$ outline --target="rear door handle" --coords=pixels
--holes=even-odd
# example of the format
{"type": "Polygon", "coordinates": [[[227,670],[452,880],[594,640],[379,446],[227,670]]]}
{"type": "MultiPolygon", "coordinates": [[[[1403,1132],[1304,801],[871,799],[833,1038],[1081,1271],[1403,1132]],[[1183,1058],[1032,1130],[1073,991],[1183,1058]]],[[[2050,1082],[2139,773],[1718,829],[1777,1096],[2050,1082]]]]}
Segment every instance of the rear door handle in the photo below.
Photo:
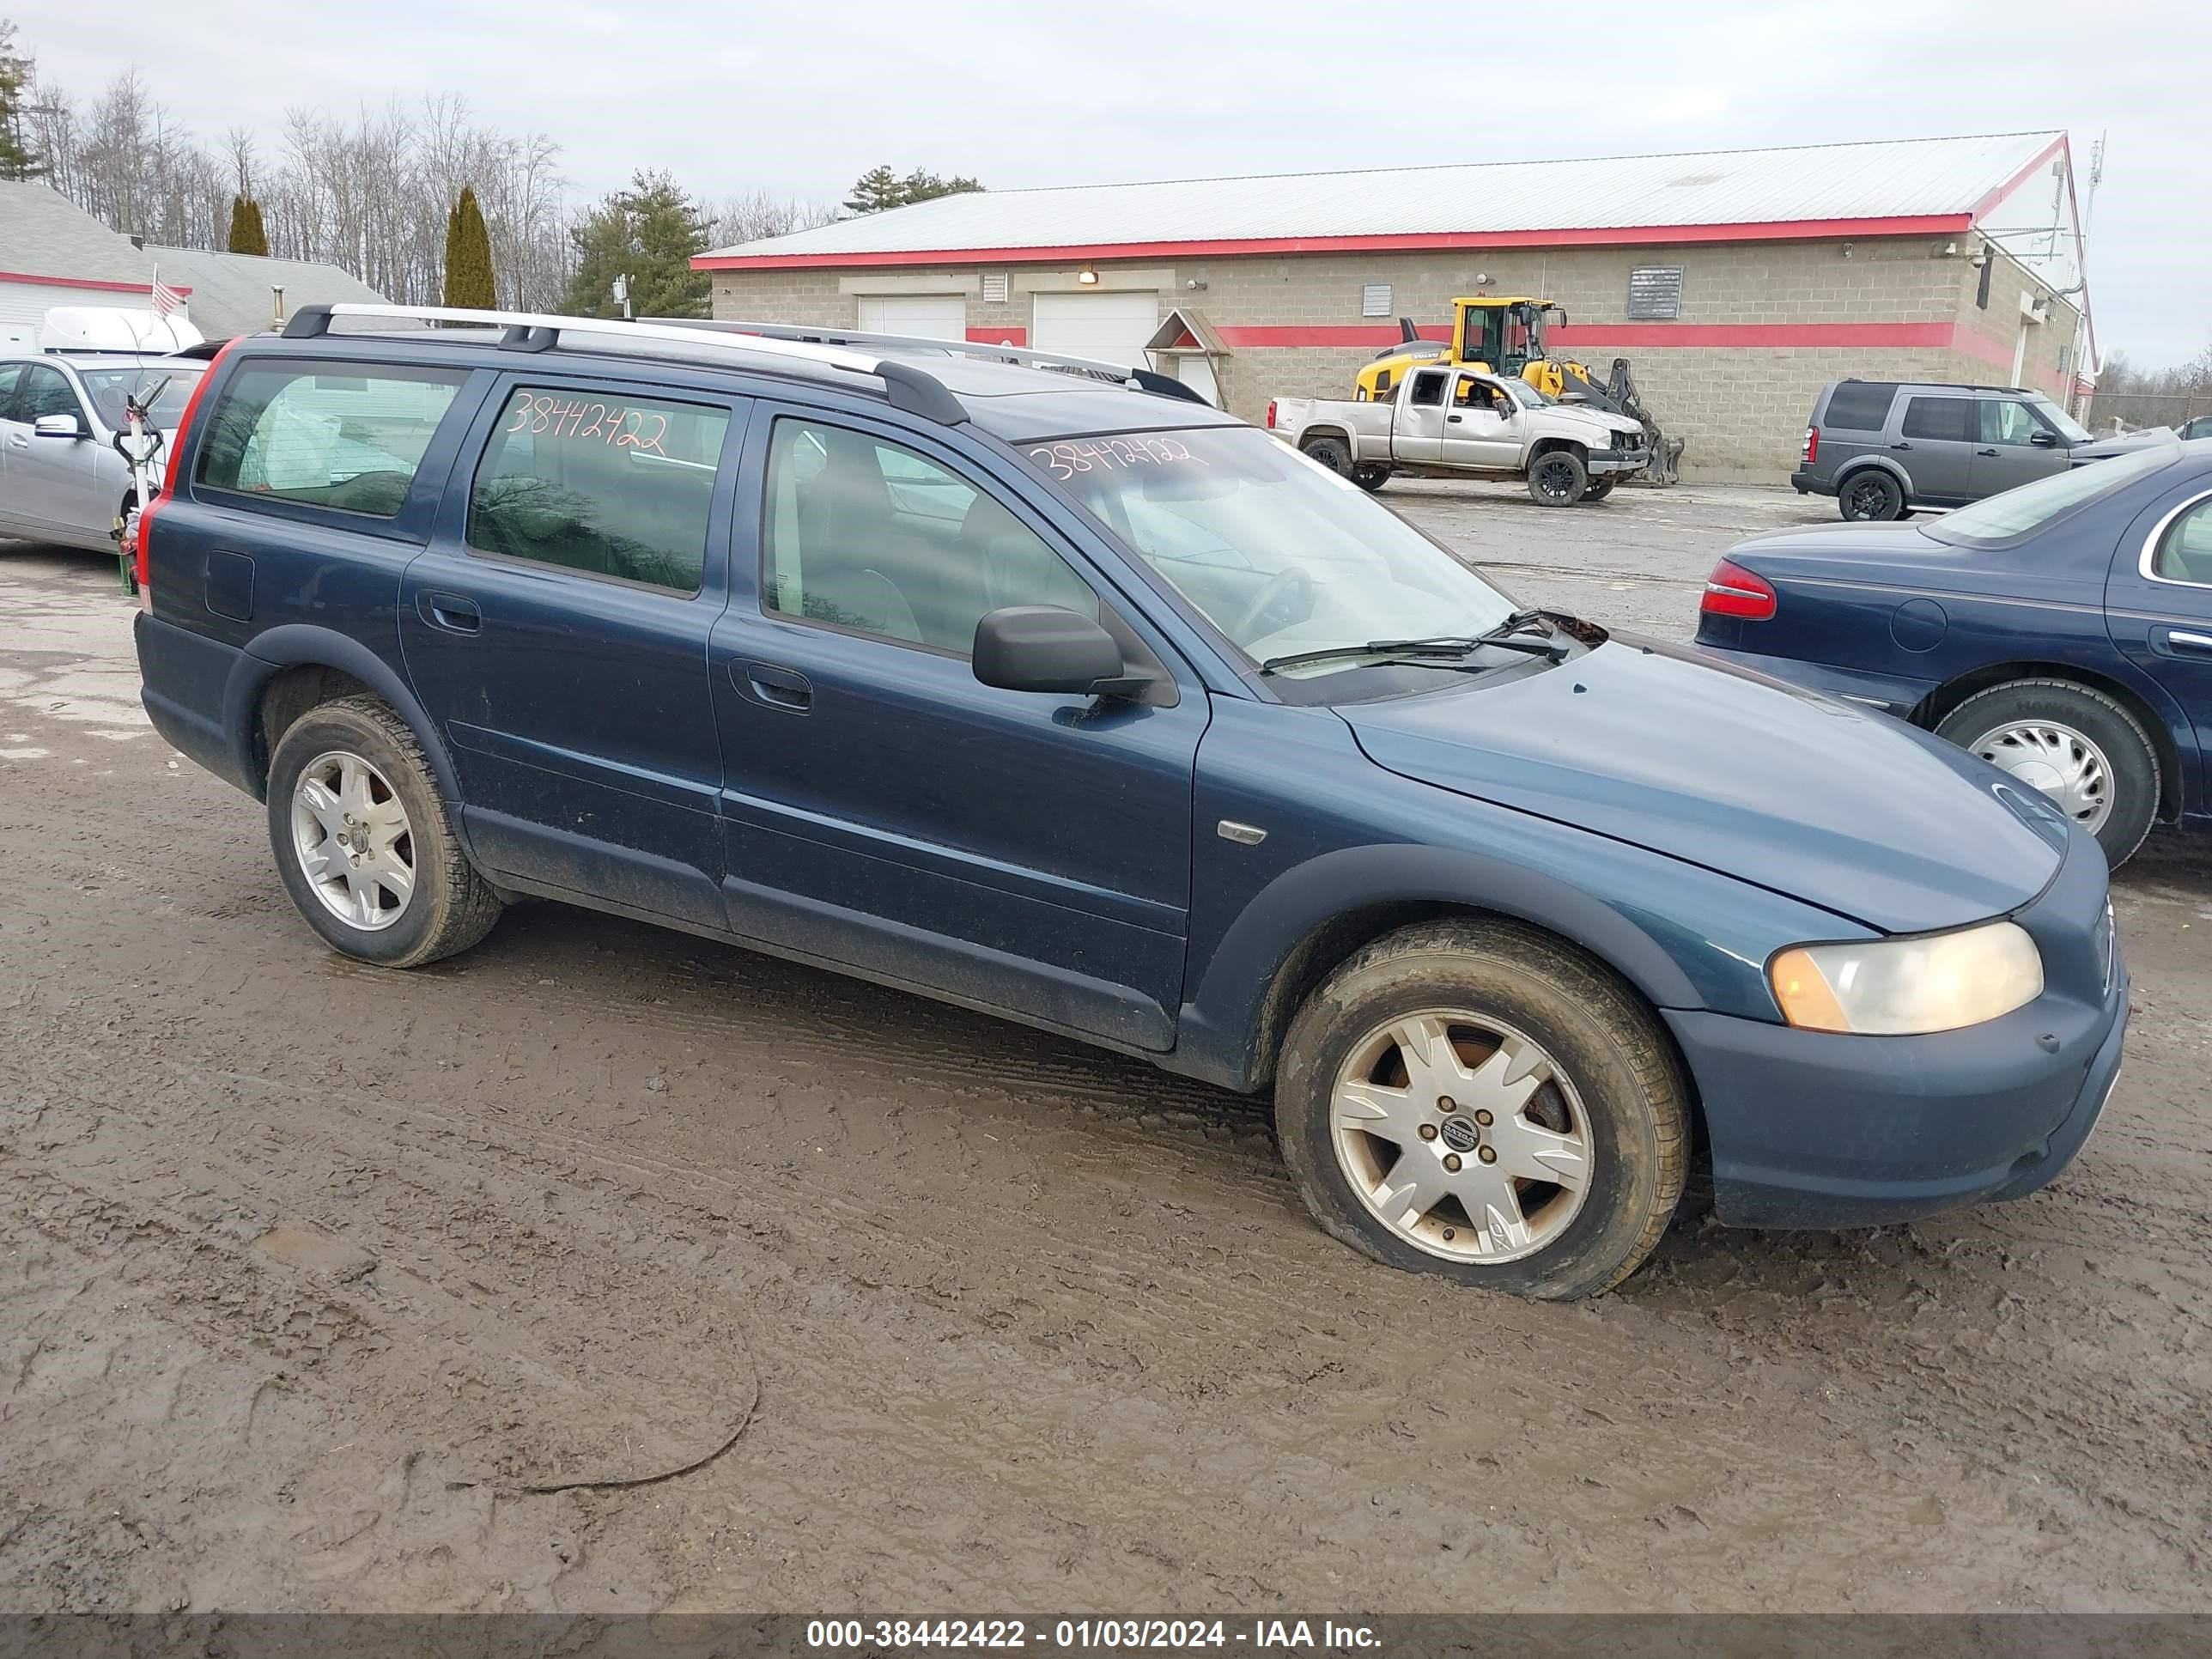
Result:
{"type": "Polygon", "coordinates": [[[1913,446],[1908,441],[1898,441],[1888,446],[1893,451],[1910,451],[1913,446]]]}
{"type": "Polygon", "coordinates": [[[2212,633],[2178,629],[2166,629],[2160,630],[2166,643],[2175,652],[2193,654],[2212,655],[2212,633]]]}
{"type": "Polygon", "coordinates": [[[458,594],[425,590],[418,594],[417,612],[428,624],[444,630],[462,635],[474,635],[481,632],[482,622],[481,611],[475,601],[458,594]]]}
{"type": "Polygon", "coordinates": [[[748,690],[757,701],[783,711],[804,714],[811,709],[812,695],[811,683],[802,674],[777,665],[755,661],[732,661],[730,672],[741,690],[748,690]]]}

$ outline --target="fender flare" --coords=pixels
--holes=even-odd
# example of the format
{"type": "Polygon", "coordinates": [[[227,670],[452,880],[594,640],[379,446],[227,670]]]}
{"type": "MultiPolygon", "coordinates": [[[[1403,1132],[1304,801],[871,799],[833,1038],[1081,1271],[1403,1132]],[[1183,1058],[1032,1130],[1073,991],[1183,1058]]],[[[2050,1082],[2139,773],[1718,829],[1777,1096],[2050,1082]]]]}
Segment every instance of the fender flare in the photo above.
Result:
{"type": "Polygon", "coordinates": [[[1277,877],[1249,902],[1215,947],[1194,995],[1181,1010],[1177,1069],[1243,1091],[1257,1087],[1268,1073],[1272,1038],[1287,1024],[1291,1010],[1282,1006],[1285,974],[1298,951],[1334,921],[1362,910],[1395,905],[1443,904],[1496,913],[1540,927],[1581,948],[1620,974],[1656,1008],[1700,1008],[1705,1003],[1681,968],[1651,936],[1626,916],[1580,887],[1521,864],[1470,850],[1401,843],[1343,848],[1314,858],[1277,877]]]}
{"type": "Polygon", "coordinates": [[[1902,465],[1885,456],[1869,455],[1855,458],[1844,465],[1834,476],[1832,493],[1839,498],[1848,481],[1853,475],[1870,468],[1881,471],[1888,475],[1902,491],[1905,505],[1911,505],[1914,497],[1913,486],[1909,474],[1902,465]]]}
{"type": "Polygon", "coordinates": [[[240,761],[241,775],[252,781],[256,799],[265,799],[266,783],[256,752],[260,701],[267,683],[285,668],[312,665],[335,669],[362,682],[392,707],[408,725],[430,762],[440,795],[452,807],[457,829],[462,824],[458,776],[440,730],[396,670],[373,650],[349,635],[311,624],[290,623],[270,628],[252,640],[234,665],[224,690],[222,720],[240,761]]]}

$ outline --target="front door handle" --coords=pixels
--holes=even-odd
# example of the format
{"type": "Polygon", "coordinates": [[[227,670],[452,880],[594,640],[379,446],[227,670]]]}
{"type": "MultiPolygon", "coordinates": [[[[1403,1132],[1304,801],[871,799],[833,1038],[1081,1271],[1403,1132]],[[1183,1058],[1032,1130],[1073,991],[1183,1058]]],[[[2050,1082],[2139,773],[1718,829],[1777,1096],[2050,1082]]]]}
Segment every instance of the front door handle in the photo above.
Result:
{"type": "Polygon", "coordinates": [[[787,712],[806,714],[811,708],[812,694],[811,683],[801,673],[775,665],[755,661],[732,661],[730,671],[734,682],[760,702],[787,712]]]}
{"type": "Polygon", "coordinates": [[[425,590],[418,594],[417,610],[423,621],[445,631],[464,635],[476,635],[481,631],[482,619],[480,609],[475,601],[459,594],[425,590]]]}
{"type": "Polygon", "coordinates": [[[1457,414],[1453,414],[1447,416],[1448,423],[1462,423],[1463,417],[1457,414]]]}
{"type": "Polygon", "coordinates": [[[2000,453],[1996,447],[1984,447],[1974,452],[1978,456],[1990,458],[1996,458],[2000,453]]]}

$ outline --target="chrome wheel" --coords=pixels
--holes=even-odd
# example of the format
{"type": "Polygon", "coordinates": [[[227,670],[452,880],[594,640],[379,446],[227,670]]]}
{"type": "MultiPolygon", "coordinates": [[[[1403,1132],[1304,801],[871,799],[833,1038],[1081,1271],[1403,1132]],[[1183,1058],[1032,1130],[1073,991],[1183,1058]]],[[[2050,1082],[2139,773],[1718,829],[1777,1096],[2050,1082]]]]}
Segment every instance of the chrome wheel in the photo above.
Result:
{"type": "Polygon", "coordinates": [[[293,848],[310,888],[330,913],[353,927],[372,932],[391,927],[405,914],[416,888],[416,851],[412,826],[396,792],[383,774],[358,755],[341,750],[320,754],[301,770],[294,792],[291,815],[293,848]]]}
{"type": "Polygon", "coordinates": [[[2068,726],[2046,720],[2016,720],[1996,726],[1966,745],[1970,751],[2051,798],[2071,819],[2092,834],[2100,830],[2112,814],[2113,801],[2112,772],[2104,751],[2087,736],[2068,726]]]}
{"type": "Polygon", "coordinates": [[[1547,1052],[1525,1035],[1488,1018],[1449,1009],[1400,1017],[1376,1028],[1353,1046],[1334,1083],[1330,1103],[1334,1146],[1342,1171],[1359,1200],[1392,1232],[1425,1252],[1448,1260],[1496,1264],[1528,1256],[1555,1242],[1580,1212],[1591,1184],[1593,1147],[1589,1119],[1572,1085],[1547,1052]]]}

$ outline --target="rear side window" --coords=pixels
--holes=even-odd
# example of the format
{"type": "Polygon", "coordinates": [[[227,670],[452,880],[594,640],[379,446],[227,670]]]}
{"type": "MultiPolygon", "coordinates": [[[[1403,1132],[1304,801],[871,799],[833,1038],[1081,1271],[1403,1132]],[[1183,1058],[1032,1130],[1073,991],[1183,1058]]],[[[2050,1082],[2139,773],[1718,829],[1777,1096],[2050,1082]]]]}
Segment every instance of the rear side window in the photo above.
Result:
{"type": "Polygon", "coordinates": [[[2160,540],[2154,568],[2155,574],[2168,580],[2201,585],[2212,585],[2212,501],[2199,503],[2174,520],[2160,540]]]}
{"type": "Polygon", "coordinates": [[[1910,399],[1902,427],[1903,436],[1933,441],[1967,441],[1974,437],[1975,399],[1945,397],[1915,397],[1910,399]]]}
{"type": "Polygon", "coordinates": [[[523,386],[509,396],[472,483],[466,532],[469,547],[482,553],[544,563],[691,595],[701,589],[717,471],[732,418],[726,409],[659,399],[594,396],[588,392],[523,386]]]}
{"type": "Polygon", "coordinates": [[[395,368],[284,363],[245,365],[233,376],[209,420],[208,435],[200,446],[195,481],[204,486],[385,519],[400,512],[422,457],[465,378],[463,373],[428,368],[395,368]]]}
{"type": "Polygon", "coordinates": [[[1444,402],[1447,374],[1444,371],[1425,371],[1416,375],[1408,401],[1414,405],[1440,405],[1444,402]]]}
{"type": "Polygon", "coordinates": [[[1820,423],[1825,427],[1854,430],[1881,431],[1887,420],[1896,390],[1893,383],[1847,381],[1837,384],[1832,391],[1820,423]]]}

